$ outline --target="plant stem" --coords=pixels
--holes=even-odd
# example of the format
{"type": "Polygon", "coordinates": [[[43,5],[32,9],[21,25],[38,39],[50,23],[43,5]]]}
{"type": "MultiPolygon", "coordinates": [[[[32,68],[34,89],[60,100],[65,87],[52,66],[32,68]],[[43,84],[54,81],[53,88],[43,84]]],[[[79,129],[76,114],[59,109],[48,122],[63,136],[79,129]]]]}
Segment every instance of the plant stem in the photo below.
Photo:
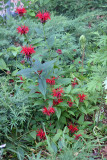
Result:
{"type": "Polygon", "coordinates": [[[51,54],[49,46],[46,39],[45,28],[45,24],[43,24],[43,28],[44,38],[45,42],[46,42],[49,53],[50,57],[49,55],[51,61],[51,54]]]}
{"type": "Polygon", "coordinates": [[[84,68],[84,62],[85,52],[85,48],[83,48],[82,55],[82,68],[84,68]]]}

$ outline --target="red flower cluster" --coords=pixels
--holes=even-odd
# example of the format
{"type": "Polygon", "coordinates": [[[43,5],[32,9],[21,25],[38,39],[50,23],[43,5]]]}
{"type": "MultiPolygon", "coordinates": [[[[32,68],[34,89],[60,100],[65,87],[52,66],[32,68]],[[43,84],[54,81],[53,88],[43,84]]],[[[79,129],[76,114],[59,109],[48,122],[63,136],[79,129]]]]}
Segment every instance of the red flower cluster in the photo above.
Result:
{"type": "Polygon", "coordinates": [[[60,88],[54,89],[52,90],[53,94],[53,97],[58,97],[56,98],[60,99],[62,95],[62,93],[64,93],[63,89],[59,87],[60,88]]]}
{"type": "Polygon", "coordinates": [[[78,85],[77,81],[76,83],[76,79],[75,77],[73,83],[72,81],[72,86],[75,87],[75,85],[78,85]]]}
{"type": "Polygon", "coordinates": [[[36,18],[37,16],[39,20],[40,19],[41,23],[43,23],[44,24],[48,19],[52,19],[50,17],[50,13],[46,11],[47,12],[43,12],[43,10],[41,14],[40,10],[36,16],[36,18]]]}
{"type": "Polygon", "coordinates": [[[46,83],[50,84],[51,85],[55,85],[55,77],[54,77],[50,79],[46,79],[46,83]]]}
{"type": "Polygon", "coordinates": [[[26,14],[27,10],[23,7],[23,8],[18,7],[20,8],[17,8],[15,12],[19,14],[19,16],[23,16],[25,12],[26,14]]]}
{"type": "Polygon", "coordinates": [[[79,100],[81,102],[83,102],[85,100],[86,96],[87,95],[82,94],[78,94],[79,100]]]}
{"type": "Polygon", "coordinates": [[[53,105],[57,105],[62,102],[63,102],[63,99],[53,99],[53,105]]]}
{"type": "Polygon", "coordinates": [[[44,107],[42,111],[43,113],[44,114],[49,116],[54,113],[55,113],[55,110],[52,106],[48,108],[44,107]]]}
{"type": "Polygon", "coordinates": [[[21,76],[19,76],[20,80],[24,81],[23,77],[21,76]]]}
{"type": "Polygon", "coordinates": [[[60,49],[59,48],[56,52],[59,54],[62,54],[62,50],[60,49]]]}
{"type": "Polygon", "coordinates": [[[25,60],[21,60],[20,62],[21,64],[25,64],[25,60]]]}
{"type": "Polygon", "coordinates": [[[45,132],[44,133],[43,129],[39,129],[41,130],[37,129],[39,130],[35,132],[37,132],[37,135],[35,136],[40,137],[40,139],[46,140],[44,139],[46,139],[45,132]]]}
{"type": "Polygon", "coordinates": [[[71,124],[70,123],[68,127],[71,133],[73,133],[77,131],[78,131],[78,130],[77,126],[75,126],[71,124]]]}
{"type": "Polygon", "coordinates": [[[31,54],[35,53],[34,47],[32,47],[31,45],[28,47],[25,46],[24,48],[22,45],[22,48],[21,53],[25,54],[26,58],[29,59],[30,59],[31,55],[31,54]]]}
{"type": "Polygon", "coordinates": [[[67,101],[70,108],[73,104],[73,103],[70,98],[70,101],[67,101]]]}
{"type": "Polygon", "coordinates": [[[78,135],[74,134],[75,136],[75,138],[73,139],[78,140],[80,136],[83,136],[80,134],[78,135]]]}
{"type": "Polygon", "coordinates": [[[24,34],[24,35],[28,33],[29,29],[28,27],[24,25],[23,27],[23,24],[20,28],[20,25],[17,29],[18,33],[22,34],[20,35],[24,34]]]}

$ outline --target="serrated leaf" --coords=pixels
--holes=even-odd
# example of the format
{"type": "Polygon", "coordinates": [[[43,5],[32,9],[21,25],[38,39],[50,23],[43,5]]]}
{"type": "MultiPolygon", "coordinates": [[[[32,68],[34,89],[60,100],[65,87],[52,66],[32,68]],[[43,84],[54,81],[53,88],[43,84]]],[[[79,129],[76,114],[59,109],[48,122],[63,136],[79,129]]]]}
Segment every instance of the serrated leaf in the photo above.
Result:
{"type": "Polygon", "coordinates": [[[71,115],[75,116],[75,115],[72,111],[68,111],[71,115]]]}
{"type": "Polygon", "coordinates": [[[30,131],[30,134],[32,138],[36,139],[36,131],[32,131],[31,133],[30,131]]]}
{"type": "Polygon", "coordinates": [[[60,108],[56,108],[56,115],[58,119],[58,121],[61,115],[61,109],[60,108]]]}
{"type": "Polygon", "coordinates": [[[39,89],[41,93],[45,96],[46,94],[46,85],[47,87],[46,83],[46,79],[44,78],[39,78],[38,81],[39,85],[39,89]]]}
{"type": "Polygon", "coordinates": [[[62,133],[62,130],[58,130],[58,133],[52,138],[53,142],[54,142],[58,141],[62,133]]]}
{"type": "Polygon", "coordinates": [[[0,69],[7,69],[5,61],[1,58],[0,59],[0,69]]]}

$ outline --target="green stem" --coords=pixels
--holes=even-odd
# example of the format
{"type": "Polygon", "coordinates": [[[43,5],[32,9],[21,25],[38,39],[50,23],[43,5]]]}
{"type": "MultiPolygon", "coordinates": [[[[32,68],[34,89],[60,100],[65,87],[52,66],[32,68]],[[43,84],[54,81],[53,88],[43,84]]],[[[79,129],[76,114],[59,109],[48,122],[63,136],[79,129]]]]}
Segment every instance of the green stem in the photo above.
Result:
{"type": "Polygon", "coordinates": [[[51,54],[49,46],[46,39],[45,28],[45,24],[43,24],[43,28],[44,38],[45,42],[46,42],[49,53],[50,61],[51,59],[51,54]]]}

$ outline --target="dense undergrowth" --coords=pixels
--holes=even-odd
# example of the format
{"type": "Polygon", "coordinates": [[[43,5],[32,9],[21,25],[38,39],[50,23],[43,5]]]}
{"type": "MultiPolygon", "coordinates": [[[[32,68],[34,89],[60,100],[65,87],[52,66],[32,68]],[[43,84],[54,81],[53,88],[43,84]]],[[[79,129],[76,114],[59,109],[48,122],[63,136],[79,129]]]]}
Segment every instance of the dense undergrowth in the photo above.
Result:
{"type": "MultiPolygon", "coordinates": [[[[54,160],[79,160],[106,159],[106,118],[107,114],[106,105],[106,93],[107,85],[106,81],[107,73],[107,45],[106,28],[107,20],[105,9],[95,7],[93,11],[88,12],[88,9],[84,10],[85,14],[78,15],[80,14],[78,13],[71,18],[68,17],[69,10],[63,11],[67,16],[57,15],[56,16],[57,10],[51,14],[51,20],[49,19],[43,23],[35,17],[35,8],[30,4],[24,16],[8,17],[6,21],[2,19],[0,27],[0,145],[0,158],[4,160],[10,159],[15,160],[17,159],[22,160],[56,159],[54,160]],[[21,25],[28,27],[26,30],[26,34],[24,34],[17,29],[21,25]],[[25,47],[31,47],[29,50],[25,47]]],[[[47,1],[44,5],[41,1],[40,9],[48,8],[47,1]]],[[[54,6],[54,3],[59,7],[57,3],[49,1],[51,2],[50,6],[54,6]]],[[[36,7],[39,6],[39,2],[37,2],[36,7]]],[[[99,3],[100,7],[105,5],[99,3]]],[[[28,6],[27,1],[24,7],[28,6]]]]}

